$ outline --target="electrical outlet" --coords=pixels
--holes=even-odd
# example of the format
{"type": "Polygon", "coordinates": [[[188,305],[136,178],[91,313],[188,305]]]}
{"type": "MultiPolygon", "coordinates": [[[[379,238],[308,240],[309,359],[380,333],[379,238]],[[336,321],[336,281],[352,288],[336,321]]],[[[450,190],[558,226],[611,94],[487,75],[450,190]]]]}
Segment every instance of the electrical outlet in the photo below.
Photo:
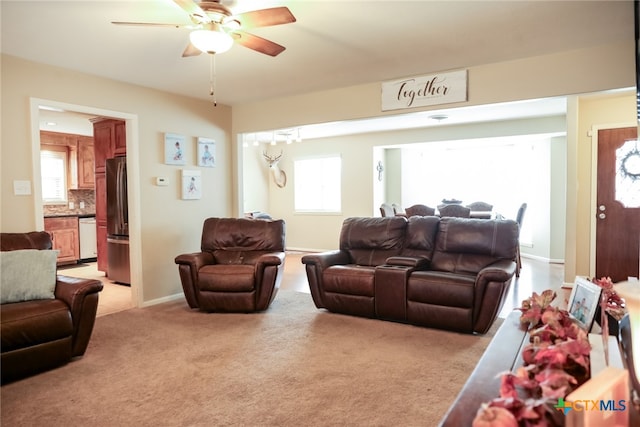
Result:
{"type": "Polygon", "coordinates": [[[70,210],[71,209],[74,209],[75,207],[75,206],[74,202],[69,202],[68,206],[70,210]]]}
{"type": "Polygon", "coordinates": [[[79,204],[80,209],[84,209],[85,207],[85,202],[83,201],[82,200],[79,204]]]}

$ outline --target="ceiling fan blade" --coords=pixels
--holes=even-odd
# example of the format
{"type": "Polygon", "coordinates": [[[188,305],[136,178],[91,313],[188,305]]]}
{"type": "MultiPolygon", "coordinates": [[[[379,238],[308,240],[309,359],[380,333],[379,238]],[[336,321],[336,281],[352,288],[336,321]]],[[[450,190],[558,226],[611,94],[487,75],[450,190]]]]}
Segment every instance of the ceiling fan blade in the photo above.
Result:
{"type": "Polygon", "coordinates": [[[187,12],[193,21],[198,24],[203,23],[209,23],[210,19],[208,15],[204,12],[202,8],[192,0],[174,0],[174,2],[186,12],[187,12]]]}
{"type": "Polygon", "coordinates": [[[182,57],[187,57],[196,56],[200,55],[203,52],[197,48],[191,43],[189,43],[185,49],[182,54],[182,57]]]}
{"type": "Polygon", "coordinates": [[[245,29],[278,25],[296,22],[296,19],[287,7],[283,6],[252,11],[250,11],[233,16],[233,19],[241,23],[241,28],[245,29]]]}
{"type": "Polygon", "coordinates": [[[162,27],[185,28],[195,29],[196,27],[192,25],[175,24],[167,23],[155,23],[135,22],[115,21],[110,22],[115,25],[136,26],[145,26],[162,27]]]}
{"type": "Polygon", "coordinates": [[[275,57],[286,49],[286,48],[276,43],[258,36],[241,31],[237,31],[232,33],[235,41],[240,44],[248,48],[270,56],[275,57]]]}

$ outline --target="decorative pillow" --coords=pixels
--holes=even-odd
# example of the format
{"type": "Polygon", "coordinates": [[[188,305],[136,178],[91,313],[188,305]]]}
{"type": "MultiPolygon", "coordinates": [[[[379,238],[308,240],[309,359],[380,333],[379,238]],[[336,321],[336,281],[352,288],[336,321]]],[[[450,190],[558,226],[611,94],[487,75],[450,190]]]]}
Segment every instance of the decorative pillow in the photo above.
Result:
{"type": "Polygon", "coordinates": [[[1,267],[0,274],[0,304],[38,299],[53,299],[56,284],[57,260],[57,250],[41,250],[29,249],[25,250],[4,251],[0,252],[1,267]]]}

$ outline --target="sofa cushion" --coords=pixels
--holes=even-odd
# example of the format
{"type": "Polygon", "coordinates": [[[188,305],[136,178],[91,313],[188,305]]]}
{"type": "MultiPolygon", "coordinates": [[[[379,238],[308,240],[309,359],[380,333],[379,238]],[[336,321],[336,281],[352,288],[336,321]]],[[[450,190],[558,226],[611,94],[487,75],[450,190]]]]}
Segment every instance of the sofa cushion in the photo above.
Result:
{"type": "Polygon", "coordinates": [[[404,217],[372,217],[360,218],[354,217],[345,219],[341,230],[340,241],[340,250],[345,251],[350,255],[352,264],[367,266],[373,266],[385,264],[387,257],[399,255],[403,246],[407,221],[404,217]]]}
{"type": "Polygon", "coordinates": [[[56,284],[57,258],[57,251],[47,250],[24,249],[0,252],[1,266],[0,300],[1,304],[31,300],[53,299],[56,284]]]}
{"type": "Polygon", "coordinates": [[[402,251],[402,256],[409,257],[424,258],[430,261],[435,247],[437,231],[439,227],[440,219],[435,216],[414,216],[409,218],[407,226],[405,242],[402,251]]]}
{"type": "Polygon", "coordinates": [[[209,218],[204,221],[201,243],[202,252],[227,251],[241,252],[246,251],[264,251],[268,252],[279,251],[284,251],[285,231],[285,225],[283,220],[257,220],[242,218],[209,218]]]}
{"type": "Polygon", "coordinates": [[[490,220],[447,217],[441,219],[436,241],[436,245],[432,260],[431,267],[434,270],[462,273],[475,274],[487,266],[501,259],[514,260],[518,239],[518,226],[516,222],[511,220],[490,220]]]}
{"type": "Polygon", "coordinates": [[[255,282],[255,269],[253,265],[238,265],[217,264],[213,265],[207,265],[201,268],[198,273],[198,280],[199,290],[204,291],[235,292],[246,292],[254,290],[255,282]]]}
{"type": "Polygon", "coordinates": [[[443,306],[467,308],[472,308],[474,303],[475,289],[475,276],[434,271],[416,271],[409,277],[407,288],[407,300],[417,302],[443,306]]]}
{"type": "Polygon", "coordinates": [[[326,292],[330,292],[353,295],[366,296],[374,296],[375,280],[375,268],[366,266],[344,265],[337,265],[326,268],[323,274],[323,287],[326,292]]]}
{"type": "Polygon", "coordinates": [[[0,310],[1,324],[0,333],[3,353],[14,350],[50,342],[71,336],[73,332],[73,327],[71,315],[69,308],[65,303],[57,299],[48,301],[38,300],[4,304],[0,310]]]}

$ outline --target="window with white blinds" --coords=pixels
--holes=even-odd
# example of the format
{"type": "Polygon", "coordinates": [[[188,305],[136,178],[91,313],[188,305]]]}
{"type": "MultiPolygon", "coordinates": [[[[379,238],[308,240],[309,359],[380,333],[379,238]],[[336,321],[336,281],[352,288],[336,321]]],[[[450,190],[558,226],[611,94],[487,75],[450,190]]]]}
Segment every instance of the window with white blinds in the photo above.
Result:
{"type": "Polygon", "coordinates": [[[341,160],[340,156],[330,156],[318,158],[302,159],[294,161],[294,207],[296,212],[333,213],[340,212],[341,208],[341,160]]]}
{"type": "Polygon", "coordinates": [[[67,168],[67,160],[66,151],[42,150],[41,155],[42,198],[44,203],[66,203],[67,199],[67,178],[66,174],[67,168]]]}

